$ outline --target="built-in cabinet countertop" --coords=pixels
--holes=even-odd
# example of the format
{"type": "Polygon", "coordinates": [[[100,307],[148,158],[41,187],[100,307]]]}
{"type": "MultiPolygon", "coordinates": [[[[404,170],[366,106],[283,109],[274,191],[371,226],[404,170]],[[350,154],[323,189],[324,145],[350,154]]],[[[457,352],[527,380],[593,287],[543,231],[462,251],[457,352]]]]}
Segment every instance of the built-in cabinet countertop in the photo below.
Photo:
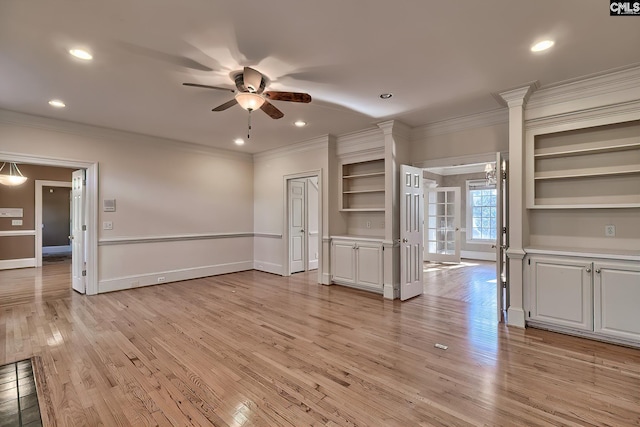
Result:
{"type": "Polygon", "coordinates": [[[331,239],[350,240],[366,241],[371,242],[382,243],[384,239],[383,237],[360,236],[356,235],[334,235],[336,236],[331,236],[331,239]]]}
{"type": "Polygon", "coordinates": [[[594,250],[578,248],[545,247],[542,246],[525,247],[524,249],[527,254],[546,255],[565,256],[589,258],[594,258],[615,260],[636,261],[640,262],[640,250],[594,250]]]}

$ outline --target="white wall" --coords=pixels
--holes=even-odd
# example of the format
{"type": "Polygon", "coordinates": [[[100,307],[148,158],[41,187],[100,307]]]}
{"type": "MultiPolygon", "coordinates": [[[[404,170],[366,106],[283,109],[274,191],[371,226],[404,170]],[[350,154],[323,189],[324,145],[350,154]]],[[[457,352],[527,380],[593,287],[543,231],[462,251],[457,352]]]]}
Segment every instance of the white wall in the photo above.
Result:
{"type": "MultiPolygon", "coordinates": [[[[254,241],[254,267],[258,270],[279,274],[283,274],[286,270],[285,266],[284,251],[285,216],[284,207],[285,200],[284,187],[284,176],[307,173],[314,174],[319,170],[323,171],[321,184],[321,200],[323,212],[322,219],[323,234],[328,233],[328,187],[327,174],[329,158],[328,137],[323,137],[318,139],[287,147],[283,149],[271,150],[254,156],[254,230],[256,234],[254,241]]],[[[324,268],[328,268],[328,262],[324,268]]]]}
{"type": "Polygon", "coordinates": [[[253,240],[253,166],[250,156],[140,135],[21,114],[0,110],[0,151],[42,157],[83,161],[99,163],[99,200],[116,198],[116,213],[99,212],[98,223],[113,221],[113,231],[98,230],[99,290],[104,291],[157,283],[157,277],[162,276],[166,282],[252,268],[253,240]],[[219,238],[221,234],[241,234],[236,237],[219,238]],[[145,239],[145,243],[134,243],[135,239],[145,239]]]}

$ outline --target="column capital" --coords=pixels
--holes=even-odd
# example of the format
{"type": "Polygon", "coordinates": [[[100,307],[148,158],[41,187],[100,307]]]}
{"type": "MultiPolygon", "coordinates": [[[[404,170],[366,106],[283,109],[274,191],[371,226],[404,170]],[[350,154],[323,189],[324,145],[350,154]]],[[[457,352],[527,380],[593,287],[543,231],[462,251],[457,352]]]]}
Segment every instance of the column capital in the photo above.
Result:
{"type": "Polygon", "coordinates": [[[539,83],[536,81],[521,87],[512,89],[499,93],[500,97],[506,102],[509,108],[518,107],[522,107],[527,101],[530,95],[539,87],[539,83]]]}

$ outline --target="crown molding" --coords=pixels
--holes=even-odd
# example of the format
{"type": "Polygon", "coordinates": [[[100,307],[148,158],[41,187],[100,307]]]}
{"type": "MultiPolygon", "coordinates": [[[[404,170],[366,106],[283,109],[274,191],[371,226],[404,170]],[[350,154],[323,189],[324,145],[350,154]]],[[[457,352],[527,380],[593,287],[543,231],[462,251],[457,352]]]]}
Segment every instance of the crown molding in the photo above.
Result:
{"type": "Polygon", "coordinates": [[[629,66],[559,83],[542,88],[532,95],[526,107],[525,120],[531,120],[543,117],[562,114],[574,111],[591,109],[601,106],[628,102],[640,99],[640,64],[634,64],[629,66]]]}
{"type": "Polygon", "coordinates": [[[88,137],[115,140],[131,143],[144,143],[165,148],[174,149],[192,153],[210,155],[231,159],[252,162],[251,154],[237,152],[176,140],[97,126],[27,114],[8,110],[0,109],[0,124],[5,124],[50,131],[88,137]]]}
{"type": "Polygon", "coordinates": [[[422,140],[439,135],[454,133],[469,129],[484,127],[500,124],[508,123],[509,116],[507,107],[499,109],[460,117],[432,123],[415,128],[411,132],[411,141],[417,141],[422,140]]]}
{"type": "Polygon", "coordinates": [[[324,149],[328,148],[329,140],[329,135],[324,135],[319,137],[289,145],[286,146],[264,151],[259,153],[253,154],[253,162],[262,161],[279,157],[290,154],[320,149],[324,149]]]}
{"type": "Polygon", "coordinates": [[[379,128],[372,128],[355,132],[339,135],[336,140],[336,153],[338,157],[348,156],[353,154],[367,151],[384,150],[384,135],[379,128]]]}
{"type": "MultiPolygon", "coordinates": [[[[488,152],[490,153],[473,154],[451,157],[427,160],[422,162],[414,163],[413,166],[425,169],[434,168],[469,165],[472,164],[496,162],[496,152],[488,152]]],[[[507,153],[503,153],[504,156],[507,153]]]]}

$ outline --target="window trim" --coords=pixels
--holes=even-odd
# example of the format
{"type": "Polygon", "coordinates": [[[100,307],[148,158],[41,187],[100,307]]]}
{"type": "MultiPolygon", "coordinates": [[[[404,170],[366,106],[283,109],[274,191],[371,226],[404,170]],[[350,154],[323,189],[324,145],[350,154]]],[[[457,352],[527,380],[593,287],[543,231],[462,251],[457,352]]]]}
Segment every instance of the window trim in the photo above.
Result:
{"type": "MultiPolygon", "coordinates": [[[[465,239],[467,243],[474,244],[496,244],[497,239],[472,239],[473,233],[472,220],[473,212],[471,203],[472,201],[470,190],[497,189],[495,184],[487,184],[485,179],[474,179],[466,181],[466,195],[465,206],[466,212],[465,216],[466,228],[465,239]]],[[[496,228],[496,237],[498,234],[496,228]]],[[[496,209],[497,207],[497,199],[496,201],[496,209]]]]}

